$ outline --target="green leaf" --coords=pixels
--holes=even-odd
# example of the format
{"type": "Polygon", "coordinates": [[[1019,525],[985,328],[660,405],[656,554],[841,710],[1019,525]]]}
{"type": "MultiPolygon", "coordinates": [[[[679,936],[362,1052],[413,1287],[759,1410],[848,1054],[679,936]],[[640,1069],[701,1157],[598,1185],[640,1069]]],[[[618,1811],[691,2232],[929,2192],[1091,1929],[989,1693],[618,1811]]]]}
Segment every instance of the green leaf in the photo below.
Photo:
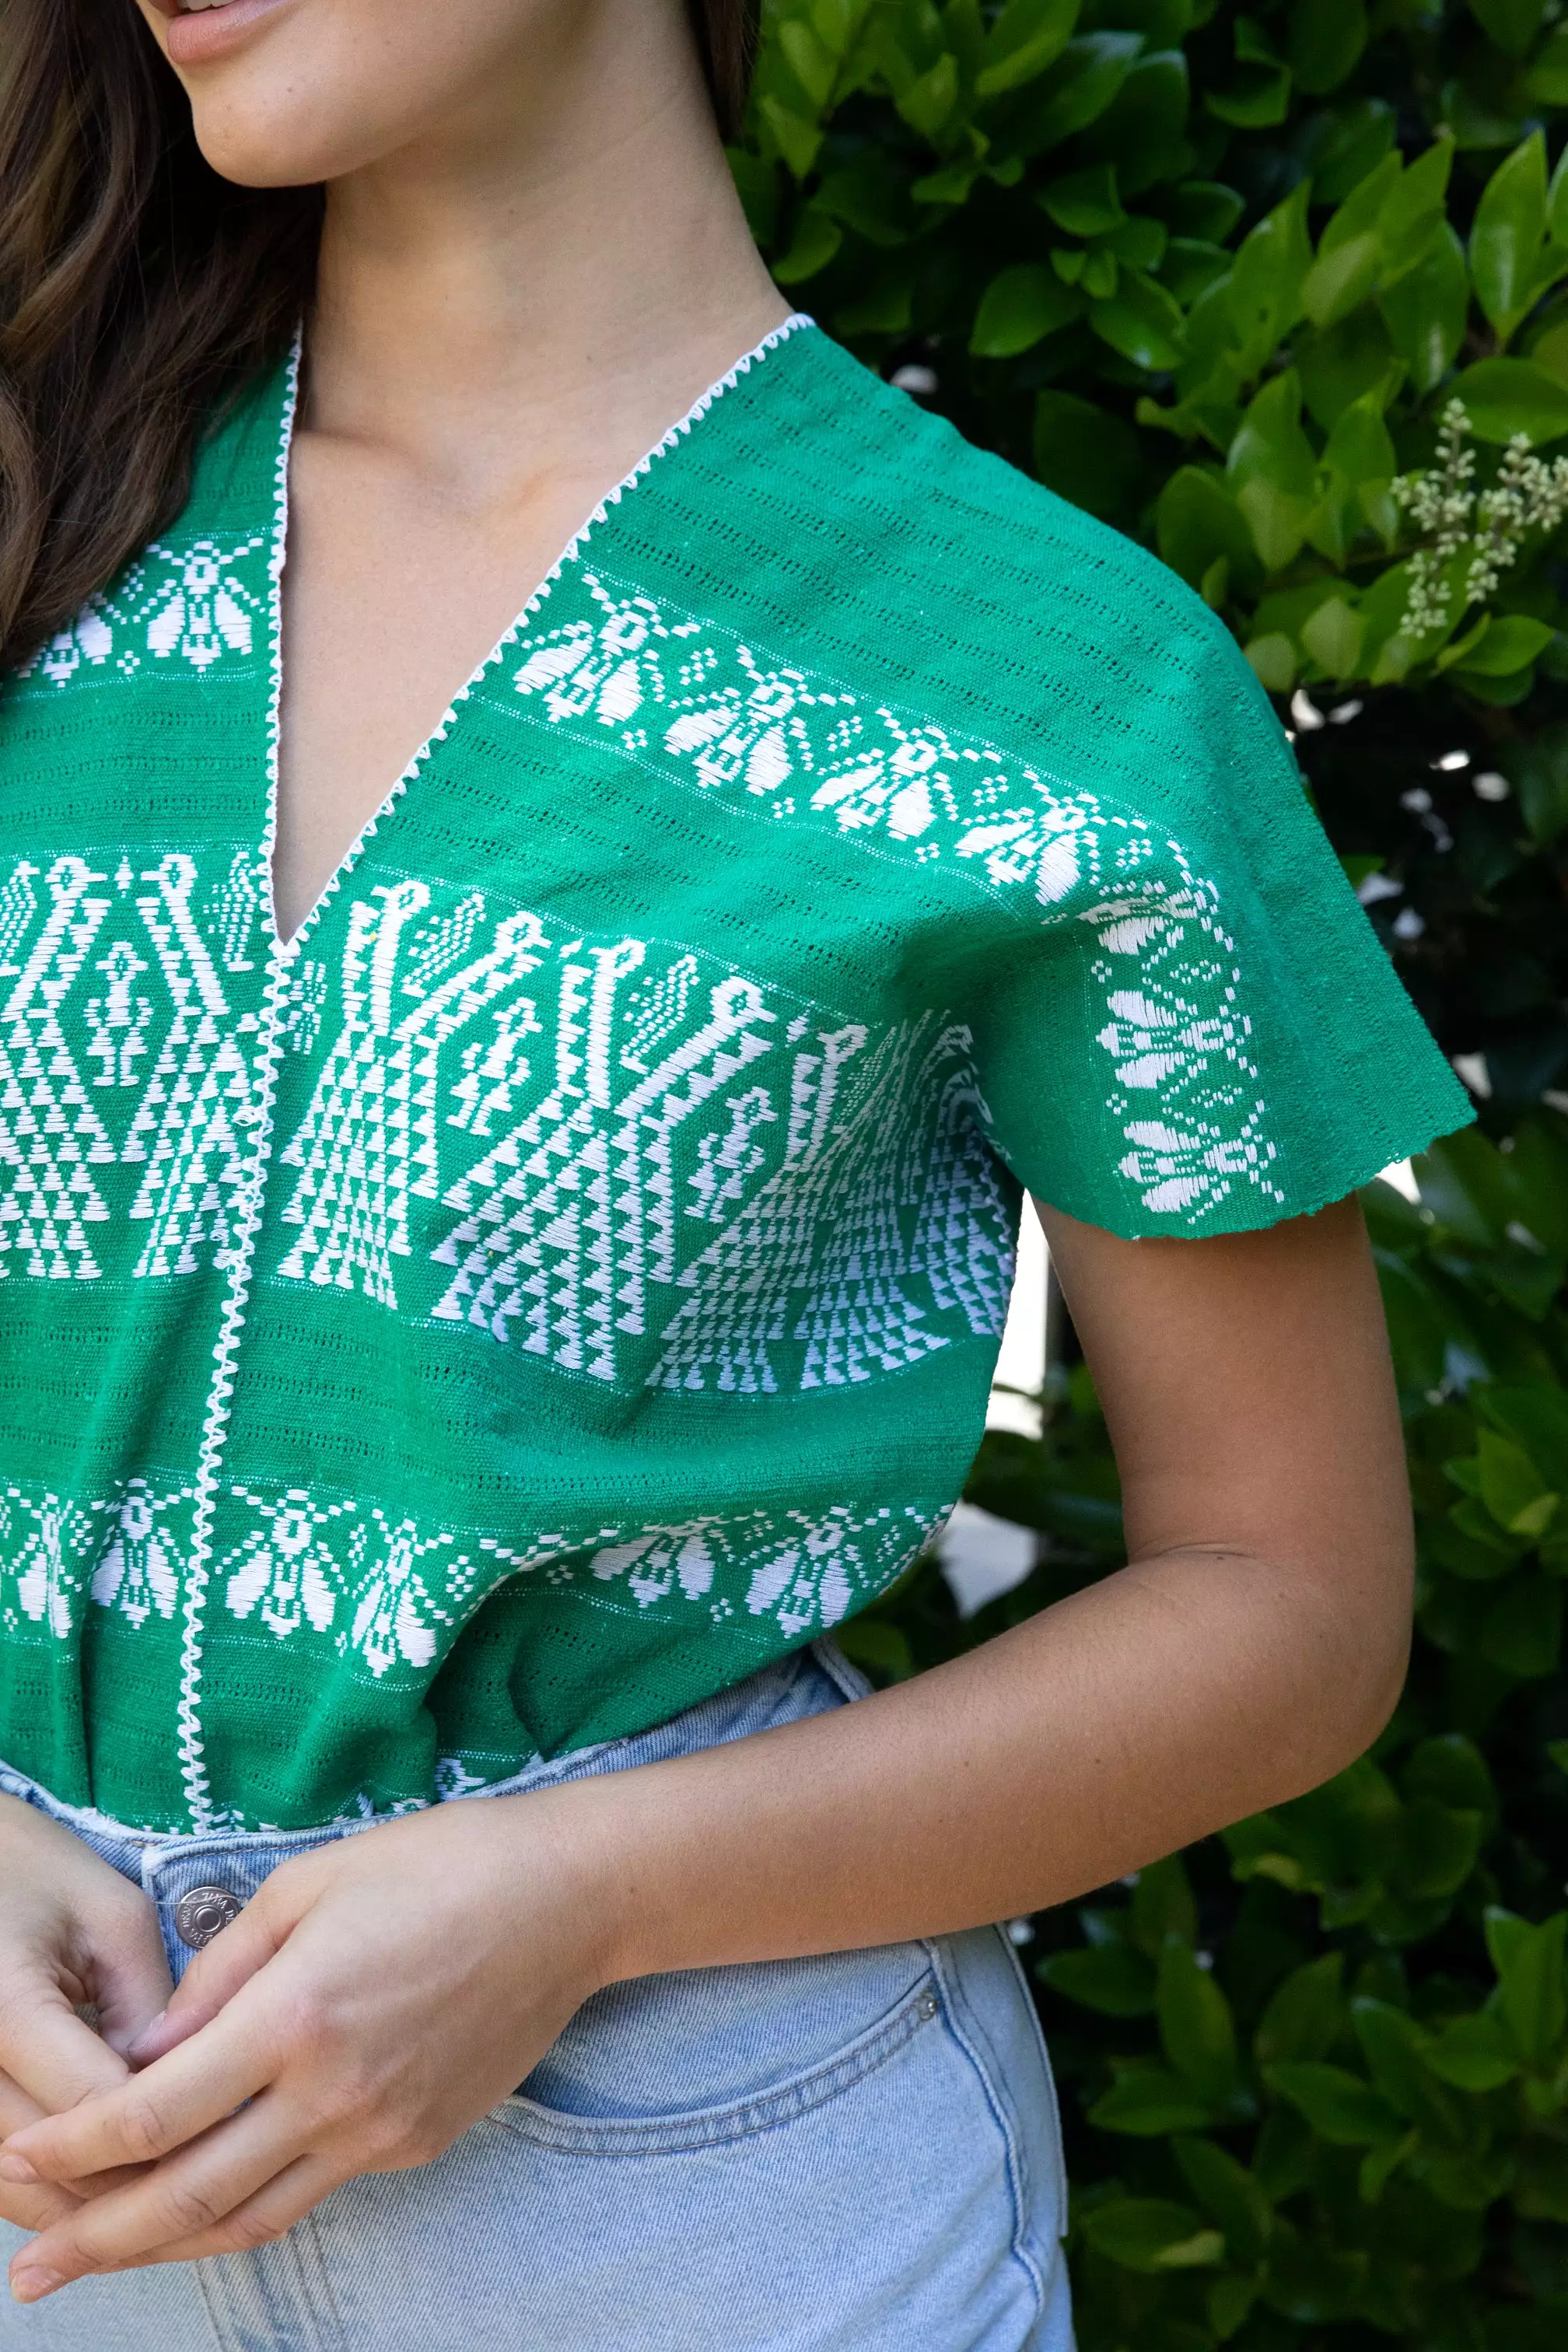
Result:
{"type": "Polygon", "coordinates": [[[1223,2231],[1229,2254],[1237,2262],[1250,2263],[1261,2259],[1273,2228],[1273,2207],[1256,2177],[1230,2153],[1206,2138],[1180,2136],[1173,2139],[1172,2149],[1188,2187],[1204,2210],[1223,2231]]]}
{"type": "Polygon", "coordinates": [[[1207,469],[1184,465],[1170,477],[1160,495],[1155,514],[1156,544],[1161,557],[1194,587],[1199,587],[1216,560],[1226,560],[1235,573],[1258,573],[1248,526],[1223,481],[1207,469]]]}
{"type": "MultiPolygon", "coordinates": [[[[1475,1391],[1476,1403],[1485,1418],[1525,1448],[1544,1488],[1551,1477],[1562,1477],[1568,1469],[1568,1390],[1538,1381],[1526,1385],[1492,1384],[1475,1391]]],[[[1517,1137],[1508,1164],[1527,1224],[1533,1207],[1525,1178],[1534,1172],[1528,1163],[1521,1169],[1521,1154],[1540,1147],[1543,1132],[1538,1129],[1517,1137]]],[[[1546,1182],[1561,1181],[1568,1173],[1568,1153],[1561,1162],[1550,1155],[1541,1165],[1541,1174],[1546,1182]]],[[[1550,1234],[1538,1236],[1550,1246],[1550,1234]]]]}
{"type": "Polygon", "coordinates": [[[1498,47],[1513,58],[1524,57],[1540,31],[1545,13],[1545,0],[1467,0],[1470,13],[1498,47]]]}
{"type": "Polygon", "coordinates": [[[957,101],[960,85],[958,61],[952,54],[943,54],[931,68],[895,92],[895,102],[904,121],[927,138],[934,137],[950,120],[957,101]]]}
{"type": "Polygon", "coordinates": [[[1483,1815],[1477,1810],[1451,1808],[1426,1796],[1413,1799],[1400,1818],[1388,1873],[1401,1895],[1419,1900],[1450,1897],[1465,1884],[1474,1867],[1484,1826],[1483,1815]]]}
{"type": "Polygon", "coordinates": [[[1073,393],[1048,389],[1037,395],[1034,440],[1035,469],[1040,481],[1091,513],[1110,518],[1124,510],[1134,495],[1142,469],[1138,435],[1122,418],[1073,393]]]}
{"type": "Polygon", "coordinates": [[[1536,1679],[1555,1674],[1561,1651],[1564,1601],[1563,1585],[1542,1577],[1521,1574],[1511,1578],[1481,1622],[1479,1654],[1490,1664],[1522,1679],[1536,1679]]]}
{"type": "Polygon", "coordinates": [[[1086,161],[1115,161],[1123,198],[1137,194],[1191,167],[1192,152],[1185,137],[1189,102],[1187,61],[1181,51],[1172,49],[1142,55],[1132,62],[1120,89],[1106,110],[1080,137],[1079,151],[1086,161]]]}
{"type": "Polygon", "coordinates": [[[1168,291],[1139,268],[1125,269],[1114,296],[1091,305],[1089,324],[1103,341],[1133,363],[1155,371],[1166,371],[1179,364],[1184,347],[1184,322],[1181,310],[1168,291]]]}
{"type": "Polygon", "coordinates": [[[1364,0],[1295,0],[1290,17],[1288,56],[1296,86],[1309,95],[1322,96],[1339,87],[1353,70],[1366,44],[1368,26],[1364,0]]]}
{"type": "Polygon", "coordinates": [[[1479,646],[1459,665],[1459,676],[1503,677],[1510,675],[1534,661],[1555,634],[1552,625],[1521,614],[1494,616],[1479,646]]]}
{"type": "Polygon", "coordinates": [[[1463,247],[1450,225],[1442,223],[1424,257],[1381,291],[1377,306],[1394,348],[1409,370],[1415,390],[1421,394],[1431,391],[1447,372],[1462,342],[1467,320],[1469,286],[1463,247]]]}
{"type": "Polygon", "coordinates": [[[773,94],[766,94],[759,101],[759,110],[773,138],[779,152],[795,180],[804,181],[814,166],[824,138],[821,127],[787,107],[773,94]]]}
{"type": "Polygon", "coordinates": [[[1223,92],[1210,91],[1204,94],[1206,110],[1219,120],[1241,129],[1268,129],[1283,122],[1289,110],[1291,74],[1283,64],[1243,67],[1223,92]]]}
{"type": "Polygon", "coordinates": [[[1086,129],[1112,104],[1142,46],[1139,35],[1105,31],[1071,40],[1037,85],[1024,142],[1028,152],[1037,153],[1086,129]]]}
{"type": "Polygon", "coordinates": [[[1223,2259],[1224,2242],[1218,2231],[1204,2228],[1195,2210],[1166,2200],[1122,2198],[1092,2209],[1083,2219],[1084,2234],[1094,2250],[1124,2268],[1149,2273],[1212,2265],[1223,2259]]]}
{"type": "Polygon", "coordinates": [[[1189,308],[1210,287],[1229,275],[1231,257],[1221,247],[1202,240],[1174,236],[1169,240],[1161,271],[1162,278],[1181,308],[1189,308]]]}
{"type": "Polygon", "coordinates": [[[1491,174],[1478,205],[1469,239],[1469,265],[1478,299],[1501,341],[1506,342],[1533,300],[1534,279],[1546,229],[1547,175],[1544,139],[1536,131],[1491,174]]]}
{"type": "Polygon", "coordinates": [[[1157,1965],[1171,1937],[1190,1944],[1195,1940],[1197,1921],[1196,1906],[1184,1860],[1178,1853],[1144,1867],[1138,1874],[1131,1895],[1131,1920],[1135,1944],[1157,1965]]]}
{"type": "Polygon", "coordinates": [[[1568,2022],[1568,1993],[1564,1985],[1564,1941],[1568,1913],[1558,1913],[1536,1927],[1496,1906],[1486,1912],[1487,1945],[1500,1980],[1499,2005],[1502,2019],[1521,2056],[1531,2064],[1543,2067],[1552,2061],[1568,2022]]]}
{"type": "Polygon", "coordinates": [[[811,206],[805,207],[797,218],[792,241],[784,255],[773,264],[773,275],[781,285],[788,286],[805,281],[821,270],[836,256],[842,243],[842,231],[837,223],[811,206]]]}
{"type": "Polygon", "coordinates": [[[1217,182],[1184,181],[1175,188],[1169,200],[1169,215],[1174,233],[1195,239],[1223,245],[1245,209],[1245,201],[1237,192],[1217,182]]]}
{"type": "Polygon", "coordinates": [[[1259,2066],[1265,2068],[1273,2062],[1325,2058],[1338,2037],[1346,2017],[1342,1985],[1343,1961],[1342,1954],[1332,1951],[1291,1971],[1275,1990],[1258,2026],[1254,2041],[1254,2054],[1259,2066]]]}
{"type": "Polygon", "coordinates": [[[1568,27],[1559,26],[1549,37],[1522,78],[1520,87],[1526,102],[1533,105],[1560,106],[1568,104],[1568,27]]]}
{"type": "Polygon", "coordinates": [[[1542,1502],[1554,1506],[1556,1497],[1548,1488],[1526,1450],[1490,1428],[1483,1427],[1478,1431],[1478,1482],[1480,1497],[1498,1524],[1510,1533],[1536,1537],[1543,1533],[1552,1513],[1550,1507],[1542,1516],[1542,1502]]]}
{"type": "Polygon", "coordinates": [[[1100,235],[1119,226],[1127,217],[1118,194],[1115,166],[1108,163],[1051,180],[1039,193],[1038,202],[1057,226],[1071,234],[1087,237],[1100,235]]]}
{"type": "Polygon", "coordinates": [[[1380,210],[1376,226],[1382,250],[1380,283],[1385,289],[1426,259],[1446,226],[1445,205],[1455,150],[1453,141],[1440,136],[1398,179],[1380,210]]]}
{"type": "Polygon", "coordinates": [[[1265,2081],[1300,2111],[1321,2137],[1338,2146],[1373,2145],[1400,2137],[1400,2119],[1395,2110],[1363,2079],[1345,2069],[1320,2062],[1279,2062],[1265,2069],[1265,2081]]]}
{"type": "Polygon", "coordinates": [[[1424,1796],[1458,1811],[1473,1811],[1489,1821],[1496,1815],[1498,1802],[1496,1788],[1486,1758],[1475,1742],[1461,1733],[1454,1732],[1429,1737],[1414,1749],[1400,1776],[1407,1798],[1424,1796]]]}
{"type": "Polygon", "coordinates": [[[1568,827],[1568,724],[1540,730],[1509,751],[1508,772],[1514,783],[1521,814],[1531,839],[1543,846],[1556,840],[1568,827]]]}
{"type": "Polygon", "coordinates": [[[1155,1969],[1144,1954],[1125,1944],[1110,1944],[1054,1953],[1039,1963],[1038,1975],[1056,1991],[1102,2014],[1123,2018],[1152,2014],[1155,2005],[1155,1969]]]}
{"type": "Polygon", "coordinates": [[[1329,677],[1344,682],[1356,674],[1365,632],[1363,621],[1348,594],[1324,600],[1303,625],[1300,635],[1303,647],[1318,668],[1329,677]]]}
{"type": "Polygon", "coordinates": [[[1300,385],[1296,371],[1289,369],[1265,383],[1247,408],[1228,456],[1227,473],[1237,502],[1247,522],[1260,560],[1270,573],[1282,569],[1292,561],[1302,544],[1316,497],[1316,457],[1300,425],[1300,385]]]}
{"type": "Polygon", "coordinates": [[[1250,2314],[1258,2295],[1258,2282],[1253,2278],[1237,2273],[1226,2273],[1212,2282],[1205,2301],[1205,2312],[1210,2331],[1215,2339],[1222,2344],[1237,2334],[1250,2314]]]}
{"type": "Polygon", "coordinates": [[[991,281],[981,299],[969,345],[972,353],[984,358],[1006,358],[1028,350],[1047,335],[1084,314],[1085,301],[1079,290],[1064,286],[1055,271],[1043,263],[1015,264],[1000,271],[991,281]]]}
{"type": "Polygon", "coordinates": [[[825,108],[831,94],[837,73],[837,59],[825,47],[809,24],[800,17],[782,19],[777,37],[780,47],[803,90],[818,110],[825,108]]]}
{"type": "Polygon", "coordinates": [[[1239,350],[1241,362],[1251,375],[1261,372],[1289,329],[1300,315],[1300,289],[1312,257],[1305,225],[1310,186],[1305,182],[1251,230],[1237,252],[1236,264],[1223,298],[1239,350]]]}
{"type": "Polygon", "coordinates": [[[1314,203],[1337,205],[1373,170],[1394,142],[1394,109],[1384,100],[1369,97],[1319,110],[1308,117],[1297,140],[1300,163],[1310,178],[1314,203]]]}
{"type": "Polygon", "coordinates": [[[852,1664],[893,1682],[909,1679],[916,1669],[908,1635],[900,1626],[876,1617],[862,1614],[850,1620],[838,1630],[845,1637],[839,1644],[852,1664]]]}
{"type": "MultiPolygon", "coordinates": [[[[1382,319],[1374,309],[1365,306],[1331,327],[1296,340],[1293,352],[1307,408],[1319,425],[1331,430],[1352,403],[1364,400],[1380,419],[1405,371],[1403,362],[1396,355],[1382,319]]],[[[1353,473],[1369,469],[1357,467],[1347,469],[1353,473]]]]}
{"type": "Polygon", "coordinates": [[[1246,656],[1260,684],[1270,693],[1287,693],[1295,683],[1300,666],[1296,650],[1289,635],[1278,631],[1265,633],[1248,639],[1243,647],[1246,656]]]}
{"type": "Polygon", "coordinates": [[[1207,2105],[1221,2106],[1238,2088],[1239,2074],[1235,2029],[1227,2000],[1210,1970],[1203,1968],[1189,1945],[1172,1937],[1159,1958],[1157,2008],[1161,2036],[1166,2056],[1207,2105]]]}
{"type": "Polygon", "coordinates": [[[1316,325],[1326,326],[1348,315],[1373,291],[1382,249],[1375,230],[1370,228],[1356,238],[1320,257],[1305,278],[1301,291],[1302,308],[1316,325]]]}
{"type": "MultiPolygon", "coordinates": [[[[1164,257],[1169,240],[1163,223],[1150,215],[1135,215],[1127,218],[1107,235],[1106,245],[1118,259],[1139,270],[1150,272],[1157,270],[1164,257]]],[[[1175,313],[1180,316],[1179,302],[1175,313]]]]}
{"type": "Polygon", "coordinates": [[[1457,2145],[1460,2137],[1459,2111],[1445,2088],[1434,2080],[1426,2061],[1432,2039],[1401,2010],[1375,1999],[1361,1998],[1352,2002],[1352,2021],[1376,2090],[1398,2112],[1440,2143],[1457,2145]]]}
{"type": "Polygon", "coordinates": [[[1477,437],[1491,444],[1504,444],[1521,432],[1534,444],[1551,441],[1568,432],[1568,390],[1531,362],[1510,357],[1482,360],[1461,373],[1452,385],[1453,395],[1464,404],[1477,437]]]}
{"type": "Polygon", "coordinates": [[[986,37],[982,67],[975,79],[976,95],[986,100],[1019,88],[1038,76],[1056,60],[1068,41],[1079,13],[1080,0],[1008,0],[986,37]]]}
{"type": "Polygon", "coordinates": [[[1182,2077],[1165,2069],[1141,2069],[1120,2077],[1089,2110],[1089,2121],[1098,2128],[1136,2137],[1163,2137],[1173,2132],[1199,2130],[1213,2120],[1211,2110],[1182,2077]]]}
{"type": "Polygon", "coordinates": [[[1426,2053],[1426,2063],[1444,2081],[1466,2092],[1485,2093],[1500,2087],[1519,2073],[1519,2059],[1500,2020],[1486,2011],[1453,2019],[1432,2042],[1426,2053]]]}

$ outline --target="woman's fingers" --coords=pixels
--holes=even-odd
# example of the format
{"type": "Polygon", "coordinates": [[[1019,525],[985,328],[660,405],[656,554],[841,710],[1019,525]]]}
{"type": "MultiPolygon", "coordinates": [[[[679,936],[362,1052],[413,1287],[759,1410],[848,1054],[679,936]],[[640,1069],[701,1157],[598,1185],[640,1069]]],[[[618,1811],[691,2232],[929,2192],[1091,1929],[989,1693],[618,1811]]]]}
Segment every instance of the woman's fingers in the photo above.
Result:
{"type": "Polygon", "coordinates": [[[98,2011],[100,2033],[112,2049],[123,2056],[169,2004],[173,1987],[155,1909],[138,1890],[126,1890],[130,1898],[110,1916],[93,1921],[91,1989],[98,2011]]]}
{"type": "Polygon", "coordinates": [[[220,2224],[196,2237],[166,2245],[130,2259],[122,2267],[132,2268],[174,2261],[191,2261],[247,2250],[279,2238],[352,2175],[322,2158],[306,2155],[284,2169],[262,2189],[236,2208],[220,2224]]]}
{"type": "Polygon", "coordinates": [[[136,2037],[125,2046],[132,2064],[144,2067],[160,2059],[214,2020],[241,1988],[277,1954],[287,1927],[281,1928],[274,1906],[258,1898],[251,1902],[195,1958],[171,1999],[164,1982],[163,2002],[158,2013],[146,2019],[136,2037]]]}
{"type": "Polygon", "coordinates": [[[0,2155],[0,2179],[28,2184],[36,2179],[71,2180],[121,2165],[153,2162],[218,2123],[262,2089],[275,2073],[279,2053],[274,2042],[253,2019],[230,2008],[205,2029],[133,2076],[115,2059],[121,2078],[118,2084],[10,2137],[0,2155]]]}
{"type": "Polygon", "coordinates": [[[263,2097],[118,2190],[88,2200],[55,2222],[12,2261],[12,2290],[19,2301],[33,2300],[89,2272],[116,2269],[163,2248],[220,2231],[230,2216],[300,2158],[307,2126],[296,2105],[276,2095],[263,2097]]]}
{"type": "Polygon", "coordinates": [[[0,2007],[0,2063],[48,2117],[125,2084],[130,2073],[125,2061],[80,2017],[58,1985],[41,1973],[29,1969],[7,1985],[0,2007]]]}
{"type": "MultiPolygon", "coordinates": [[[[80,2200],[73,2191],[64,2186],[51,2183],[30,2189],[7,2184],[0,2188],[0,2218],[29,2232],[47,2230],[55,2221],[65,2218],[80,2200]]],[[[0,2135],[7,2134],[40,2118],[41,2109],[9,2076],[0,2072],[0,2135]]]]}

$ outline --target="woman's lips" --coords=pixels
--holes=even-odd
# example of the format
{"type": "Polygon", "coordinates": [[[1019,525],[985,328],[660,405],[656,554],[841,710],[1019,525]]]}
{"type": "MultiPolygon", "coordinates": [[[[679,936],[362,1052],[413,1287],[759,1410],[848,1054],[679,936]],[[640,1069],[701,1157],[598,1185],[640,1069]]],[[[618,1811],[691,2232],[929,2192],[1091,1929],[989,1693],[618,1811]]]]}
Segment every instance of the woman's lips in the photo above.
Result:
{"type": "Polygon", "coordinates": [[[242,46],[257,25],[295,4],[293,0],[221,0],[221,4],[191,8],[181,0],[154,0],[169,19],[165,38],[168,56],[176,67],[197,66],[224,57],[242,46]]]}

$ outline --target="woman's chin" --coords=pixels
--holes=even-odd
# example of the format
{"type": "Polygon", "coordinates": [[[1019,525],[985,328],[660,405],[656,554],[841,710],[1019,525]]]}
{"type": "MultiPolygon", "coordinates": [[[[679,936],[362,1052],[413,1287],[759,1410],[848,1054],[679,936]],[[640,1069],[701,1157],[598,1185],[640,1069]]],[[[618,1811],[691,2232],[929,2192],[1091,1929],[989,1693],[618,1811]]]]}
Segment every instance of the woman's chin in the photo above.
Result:
{"type": "Polygon", "coordinates": [[[365,139],[363,122],[342,125],[342,137],[333,137],[331,121],[300,120],[298,105],[285,101],[277,105],[205,102],[198,97],[193,108],[195,135],[203,156],[216,173],[237,185],[259,190],[316,184],[342,176],[371,160],[375,148],[365,139]]]}

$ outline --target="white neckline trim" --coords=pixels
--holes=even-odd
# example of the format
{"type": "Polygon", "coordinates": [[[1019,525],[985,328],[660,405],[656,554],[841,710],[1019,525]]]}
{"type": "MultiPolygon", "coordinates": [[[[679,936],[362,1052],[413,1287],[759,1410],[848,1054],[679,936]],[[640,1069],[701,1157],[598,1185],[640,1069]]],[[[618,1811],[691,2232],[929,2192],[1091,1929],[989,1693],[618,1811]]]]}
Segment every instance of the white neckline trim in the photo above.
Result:
{"type": "Polygon", "coordinates": [[[274,880],[279,803],[283,649],[281,583],[288,546],[290,458],[297,418],[302,352],[302,330],[296,337],[289,366],[276,473],[271,557],[271,680],[268,735],[268,801],[262,848],[265,884],[263,902],[271,957],[292,964],[382,824],[451,730],[462,707],[483,679],[515,644],[565,569],[577,559],[614,507],[637,488],[659,458],[675,450],[726,392],[799,330],[816,327],[812,316],[795,310],[742,355],[699,397],[593,509],[533,590],[515,619],[468,677],[444,714],[354,838],[294,933],[285,942],[278,932],[274,880]]]}

